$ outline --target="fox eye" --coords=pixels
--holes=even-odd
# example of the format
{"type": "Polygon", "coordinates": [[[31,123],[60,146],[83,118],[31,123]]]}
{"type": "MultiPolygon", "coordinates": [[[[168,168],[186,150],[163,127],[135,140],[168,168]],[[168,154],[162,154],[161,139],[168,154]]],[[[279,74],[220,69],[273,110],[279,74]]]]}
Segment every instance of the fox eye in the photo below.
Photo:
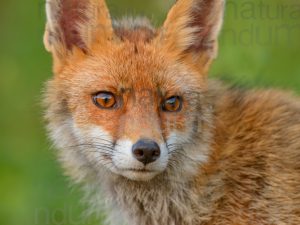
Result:
{"type": "Polygon", "coordinates": [[[164,101],[164,102],[162,106],[163,111],[170,112],[179,112],[181,110],[182,106],[182,99],[178,96],[175,96],[171,97],[164,101]]]}
{"type": "Polygon", "coordinates": [[[98,107],[104,109],[111,109],[115,107],[116,105],[116,100],[115,95],[109,92],[100,92],[96,94],[93,97],[94,104],[98,107]]]}

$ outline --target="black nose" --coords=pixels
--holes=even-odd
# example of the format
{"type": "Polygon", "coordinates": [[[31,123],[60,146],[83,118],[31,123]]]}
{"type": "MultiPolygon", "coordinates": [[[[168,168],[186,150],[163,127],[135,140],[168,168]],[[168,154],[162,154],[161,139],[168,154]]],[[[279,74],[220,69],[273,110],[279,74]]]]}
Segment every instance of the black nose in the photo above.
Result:
{"type": "Polygon", "coordinates": [[[146,165],[157,160],[160,156],[160,149],[157,143],[153,141],[145,139],[142,139],[137,142],[137,143],[133,145],[132,152],[135,158],[139,161],[146,165]]]}

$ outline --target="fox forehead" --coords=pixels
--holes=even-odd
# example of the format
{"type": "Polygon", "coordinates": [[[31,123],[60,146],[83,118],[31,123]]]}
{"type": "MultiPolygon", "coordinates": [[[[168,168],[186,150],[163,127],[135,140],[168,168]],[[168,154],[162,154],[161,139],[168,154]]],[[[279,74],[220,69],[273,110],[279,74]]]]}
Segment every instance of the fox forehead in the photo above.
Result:
{"type": "Polygon", "coordinates": [[[174,59],[166,53],[158,51],[160,50],[150,44],[125,42],[124,43],[110,46],[106,49],[96,47],[90,56],[72,58],[58,78],[61,82],[63,80],[73,93],[77,91],[94,93],[98,91],[106,90],[115,92],[132,90],[136,92],[145,91],[144,93],[151,92],[164,96],[170,94],[180,94],[194,89],[196,91],[204,87],[205,82],[199,82],[203,77],[187,65],[179,61],[174,59]],[[75,88],[78,90],[71,90],[75,88]]]}

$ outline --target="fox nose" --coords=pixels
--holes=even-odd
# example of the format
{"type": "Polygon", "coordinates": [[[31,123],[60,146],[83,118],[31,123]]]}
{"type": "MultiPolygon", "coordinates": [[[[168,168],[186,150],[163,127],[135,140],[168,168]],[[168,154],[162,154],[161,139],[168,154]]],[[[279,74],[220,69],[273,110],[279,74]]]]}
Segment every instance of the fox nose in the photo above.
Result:
{"type": "Polygon", "coordinates": [[[155,161],[160,157],[160,150],[159,145],[155,142],[151,140],[146,139],[142,139],[137,142],[137,143],[133,145],[132,150],[133,156],[139,161],[146,165],[155,161]]]}

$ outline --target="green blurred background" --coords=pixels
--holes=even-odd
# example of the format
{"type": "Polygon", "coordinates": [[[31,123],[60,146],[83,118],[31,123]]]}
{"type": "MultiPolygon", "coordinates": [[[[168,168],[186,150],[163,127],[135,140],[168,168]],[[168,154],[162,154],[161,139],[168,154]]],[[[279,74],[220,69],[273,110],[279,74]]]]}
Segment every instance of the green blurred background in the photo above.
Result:
{"type": "MultiPolygon", "coordinates": [[[[95,219],[86,219],[80,215],[84,207],[79,201],[81,194],[78,188],[71,187],[67,178],[63,176],[45,133],[40,104],[42,91],[44,82],[51,77],[51,58],[43,48],[42,39],[45,20],[44,11],[44,0],[0,0],[0,225],[80,225],[84,224],[89,225],[97,224],[95,219]]],[[[232,0],[228,2],[225,23],[220,42],[220,55],[211,72],[212,76],[219,77],[231,83],[252,87],[276,87],[300,92],[300,2],[296,0],[232,0]]],[[[156,25],[160,25],[165,17],[167,11],[174,1],[168,0],[107,0],[113,17],[117,18],[123,15],[148,15],[156,25]]]]}

